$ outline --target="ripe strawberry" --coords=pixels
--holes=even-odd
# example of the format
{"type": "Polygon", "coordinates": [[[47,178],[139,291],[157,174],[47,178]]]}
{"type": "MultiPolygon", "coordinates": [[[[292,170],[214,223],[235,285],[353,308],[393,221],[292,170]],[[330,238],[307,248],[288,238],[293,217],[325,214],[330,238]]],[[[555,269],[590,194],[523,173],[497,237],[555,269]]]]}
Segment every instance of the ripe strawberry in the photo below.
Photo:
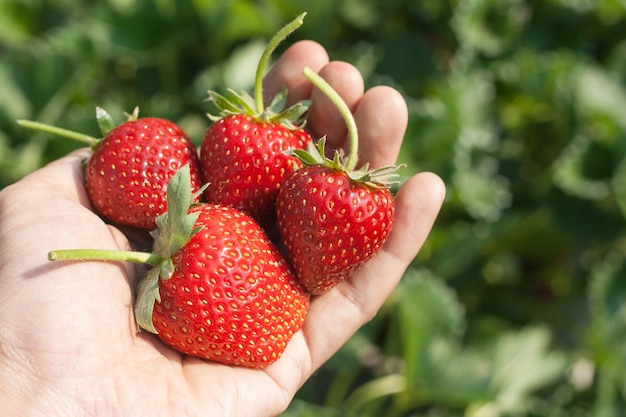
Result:
{"type": "Polygon", "coordinates": [[[285,152],[294,149],[304,149],[311,137],[305,132],[298,134],[280,122],[268,121],[245,113],[238,113],[224,117],[212,124],[207,131],[200,148],[202,177],[204,182],[210,184],[205,193],[207,201],[237,208],[246,212],[256,219],[263,225],[269,227],[275,219],[275,202],[279,188],[285,177],[300,166],[297,159],[285,152]]]}
{"type": "Polygon", "coordinates": [[[302,24],[303,14],[283,28],[270,42],[259,62],[255,83],[255,99],[246,94],[239,95],[230,90],[231,100],[210,90],[208,99],[214,103],[220,112],[218,116],[208,115],[213,122],[207,130],[200,148],[201,169],[203,181],[210,184],[205,194],[208,202],[235,207],[248,213],[265,227],[269,228],[275,223],[275,202],[280,184],[289,173],[301,166],[296,158],[285,152],[294,149],[305,149],[311,137],[303,128],[302,117],[307,107],[302,103],[275,112],[274,108],[282,105],[284,96],[279,94],[268,107],[264,107],[262,79],[264,68],[272,52],[283,38],[302,24]]]}
{"type": "Polygon", "coordinates": [[[240,365],[252,368],[263,368],[279,358],[293,335],[302,325],[308,306],[308,297],[297,281],[288,263],[269,241],[259,226],[246,214],[230,207],[204,204],[193,210],[200,214],[195,224],[202,228],[188,243],[172,257],[174,271],[171,277],[160,282],[159,289],[160,301],[155,303],[152,318],[152,324],[164,342],[180,352],[230,365],[240,365]]]}
{"type": "Polygon", "coordinates": [[[376,253],[385,241],[393,225],[394,203],[390,190],[375,182],[372,175],[367,178],[353,178],[338,166],[316,164],[299,169],[288,177],[281,188],[277,202],[278,223],[280,232],[299,280],[311,294],[321,294],[352,274],[355,270],[376,253]]]}
{"type": "Polygon", "coordinates": [[[347,159],[338,151],[332,160],[324,156],[325,138],[319,139],[317,146],[310,145],[308,151],[294,151],[306,166],[292,173],[285,181],[280,190],[277,201],[278,226],[284,243],[299,280],[311,294],[320,294],[330,289],[349,276],[380,249],[391,231],[394,212],[394,200],[387,186],[397,167],[385,167],[370,171],[367,165],[355,171],[358,141],[356,126],[348,108],[336,93],[317,75],[306,69],[304,74],[337,105],[347,122],[351,140],[351,153],[347,159]]]}
{"type": "Polygon", "coordinates": [[[282,354],[292,335],[301,328],[308,309],[309,296],[297,280],[289,264],[267,238],[261,228],[248,215],[233,208],[203,203],[188,208],[197,195],[191,195],[189,171],[186,165],[172,179],[168,187],[168,211],[157,219],[159,228],[152,232],[155,242],[153,253],[108,251],[88,251],[70,250],[50,252],[49,259],[111,259],[150,263],[153,267],[139,285],[135,310],[137,322],[143,329],[157,334],[164,343],[182,353],[225,364],[261,369],[276,361],[282,354]]]}
{"type": "Polygon", "coordinates": [[[107,112],[97,108],[97,118],[104,137],[100,139],[27,121],[19,121],[23,125],[85,141],[91,146],[93,153],[86,164],[85,175],[85,185],[88,196],[95,210],[103,217],[112,222],[122,225],[147,230],[155,229],[155,218],[166,211],[166,185],[177,170],[184,165],[189,164],[191,168],[192,188],[198,190],[202,184],[197,153],[194,145],[183,130],[171,121],[155,117],[138,118],[138,108],[123,124],[116,127],[107,112]]]}

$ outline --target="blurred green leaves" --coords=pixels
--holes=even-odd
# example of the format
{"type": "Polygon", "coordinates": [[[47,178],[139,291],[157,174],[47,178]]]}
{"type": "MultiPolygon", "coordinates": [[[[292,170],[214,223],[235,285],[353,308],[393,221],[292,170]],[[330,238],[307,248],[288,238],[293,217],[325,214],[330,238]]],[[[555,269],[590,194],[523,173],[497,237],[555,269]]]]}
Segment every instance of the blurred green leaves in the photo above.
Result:
{"type": "Polygon", "coordinates": [[[393,310],[391,321],[393,332],[388,338],[387,343],[397,345],[387,351],[394,352],[397,348],[402,360],[402,373],[385,375],[371,381],[355,391],[345,402],[346,411],[354,413],[358,411],[367,415],[382,415],[368,410],[368,402],[385,392],[396,397],[395,407],[404,408],[406,413],[414,409],[444,404],[453,409],[475,410],[468,415],[481,415],[478,411],[487,408],[497,411],[497,415],[532,411],[532,393],[558,381],[564,371],[567,362],[563,354],[550,351],[550,334],[547,329],[537,326],[527,327],[518,332],[506,332],[470,346],[464,342],[465,325],[464,309],[455,295],[439,278],[423,270],[410,270],[397,291],[393,302],[397,303],[397,308],[393,310]]]}
{"type": "Polygon", "coordinates": [[[531,10],[527,2],[520,0],[469,0],[458,3],[451,22],[462,47],[489,55],[496,55],[504,52],[515,44],[520,37],[527,21],[530,17],[531,10]]]}
{"type": "Polygon", "coordinates": [[[31,119],[92,134],[97,131],[94,115],[96,105],[103,107],[115,116],[139,106],[143,115],[157,115],[179,122],[195,141],[199,142],[206,127],[205,106],[206,91],[219,85],[247,87],[249,73],[254,70],[260,41],[267,38],[292,17],[293,5],[281,5],[275,2],[258,3],[244,0],[223,2],[209,1],[176,2],[171,0],[148,2],[121,0],[93,3],[77,0],[32,0],[27,3],[11,0],[3,0],[0,4],[0,18],[10,22],[0,29],[0,134],[0,144],[7,149],[0,157],[0,187],[13,182],[39,166],[66,153],[78,145],[55,140],[52,144],[45,135],[33,135],[16,126],[15,120],[21,118],[31,119]],[[230,55],[236,49],[242,53],[230,55]]]}

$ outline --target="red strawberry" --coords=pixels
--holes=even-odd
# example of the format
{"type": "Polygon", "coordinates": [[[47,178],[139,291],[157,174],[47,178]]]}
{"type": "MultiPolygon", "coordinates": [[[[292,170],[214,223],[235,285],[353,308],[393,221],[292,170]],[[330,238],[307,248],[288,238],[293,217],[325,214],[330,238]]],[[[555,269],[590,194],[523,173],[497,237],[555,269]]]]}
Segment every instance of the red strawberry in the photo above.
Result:
{"type": "Polygon", "coordinates": [[[362,182],[352,180],[341,171],[324,166],[318,165],[300,169],[287,179],[280,191],[277,209],[281,234],[300,281],[312,294],[320,294],[331,288],[344,279],[377,252],[387,238],[393,222],[394,206],[393,198],[388,188],[375,188],[362,182]]]}
{"type": "Polygon", "coordinates": [[[302,325],[308,306],[308,297],[297,281],[288,263],[269,241],[257,223],[244,213],[229,207],[204,204],[193,210],[200,214],[195,224],[203,229],[192,237],[188,244],[173,256],[174,271],[171,277],[160,282],[159,287],[160,301],[154,304],[152,324],[164,342],[180,352],[230,365],[240,365],[252,368],[263,368],[279,358],[293,335],[302,325]]]}
{"type": "Polygon", "coordinates": [[[159,228],[151,233],[155,240],[153,253],[136,252],[63,250],[49,252],[49,260],[83,259],[120,260],[149,263],[154,266],[139,284],[135,309],[137,322],[143,329],[156,333],[163,342],[182,353],[225,364],[261,369],[276,361],[282,354],[292,335],[301,328],[308,309],[309,296],[297,280],[289,264],[268,239],[261,228],[248,215],[233,208],[204,203],[188,208],[197,195],[191,195],[189,171],[186,165],[173,177],[168,186],[168,211],[157,219],[159,228]]]}
{"type": "Polygon", "coordinates": [[[285,153],[289,150],[304,149],[311,140],[309,135],[302,127],[302,117],[307,108],[302,102],[277,112],[273,109],[283,103],[284,95],[277,96],[268,107],[264,107],[262,79],[264,68],[272,52],[283,38],[302,24],[303,14],[280,31],[270,42],[259,62],[255,83],[255,99],[245,93],[241,95],[229,91],[233,98],[229,99],[212,91],[209,92],[209,100],[213,101],[220,112],[219,116],[208,115],[214,122],[208,129],[200,148],[201,169],[203,181],[210,184],[205,194],[208,202],[235,207],[248,213],[268,229],[275,223],[275,202],[280,184],[289,173],[301,166],[296,158],[285,153]]]}
{"type": "Polygon", "coordinates": [[[122,124],[115,126],[107,113],[101,109],[97,109],[97,116],[104,138],[99,139],[56,128],[47,127],[33,122],[19,121],[23,125],[89,142],[93,152],[86,165],[85,182],[87,193],[94,208],[101,216],[114,223],[146,230],[155,229],[155,218],[166,211],[166,186],[176,171],[184,165],[190,165],[192,188],[195,192],[202,184],[196,148],[183,130],[171,121],[155,117],[138,118],[138,109],[122,124]]]}
{"type": "Polygon", "coordinates": [[[356,126],[348,108],[335,92],[318,76],[307,69],[305,73],[314,84],[329,96],[338,107],[346,120],[351,140],[351,154],[347,159],[338,151],[332,160],[324,156],[325,138],[320,139],[317,145],[310,146],[308,152],[294,151],[307,166],[296,171],[287,178],[280,189],[277,202],[278,225],[282,238],[299,280],[311,294],[320,294],[330,289],[349,276],[378,251],[388,236],[393,225],[394,205],[393,197],[387,185],[397,167],[386,167],[370,171],[367,165],[355,171],[358,141],[356,126]]]}
{"type": "Polygon", "coordinates": [[[288,155],[286,151],[296,149],[304,149],[311,137],[304,131],[297,134],[280,122],[267,121],[255,116],[244,114],[233,114],[214,122],[207,131],[200,148],[202,178],[209,186],[205,193],[207,201],[235,207],[248,213],[265,226],[269,227],[275,219],[275,202],[279,188],[285,177],[301,165],[295,157],[288,155]]]}

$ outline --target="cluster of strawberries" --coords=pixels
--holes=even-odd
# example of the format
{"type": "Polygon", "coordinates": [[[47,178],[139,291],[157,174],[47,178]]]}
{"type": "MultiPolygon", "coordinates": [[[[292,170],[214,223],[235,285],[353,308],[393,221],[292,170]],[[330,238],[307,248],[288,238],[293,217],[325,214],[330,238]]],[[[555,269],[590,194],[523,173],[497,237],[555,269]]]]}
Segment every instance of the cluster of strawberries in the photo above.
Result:
{"type": "MultiPolygon", "coordinates": [[[[138,287],[135,311],[138,324],[145,330],[156,333],[163,342],[183,353],[230,365],[263,368],[279,358],[293,335],[303,326],[311,296],[321,294],[335,286],[376,253],[387,238],[393,222],[394,202],[386,182],[393,167],[369,171],[367,166],[356,169],[356,131],[348,109],[323,80],[307,68],[304,74],[336,103],[350,127],[352,148],[349,158],[338,152],[330,159],[324,155],[324,138],[315,142],[304,128],[307,108],[301,103],[277,112],[249,96],[232,93],[231,99],[210,91],[209,98],[223,111],[212,119],[198,151],[182,129],[170,121],[152,117],[139,118],[137,110],[116,127],[107,112],[98,108],[97,117],[104,139],[89,138],[93,152],[85,166],[85,187],[95,212],[113,224],[150,231],[154,241],[152,253],[130,252],[127,258],[115,257],[153,265],[138,287]]],[[[50,251],[50,260],[108,259],[107,251],[86,254],[78,249],[50,251]]],[[[276,36],[279,40],[301,23],[303,14],[276,36]]],[[[23,126],[46,129],[36,122],[20,121],[23,126]]],[[[60,128],[47,129],[55,133],[77,136],[60,128]]]]}

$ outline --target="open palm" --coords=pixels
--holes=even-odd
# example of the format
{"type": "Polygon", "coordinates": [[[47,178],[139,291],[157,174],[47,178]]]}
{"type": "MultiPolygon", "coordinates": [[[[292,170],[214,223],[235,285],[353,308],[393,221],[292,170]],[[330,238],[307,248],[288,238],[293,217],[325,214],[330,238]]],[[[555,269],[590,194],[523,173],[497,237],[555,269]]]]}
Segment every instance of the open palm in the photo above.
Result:
{"type": "MultiPolygon", "coordinates": [[[[274,416],[286,409],[299,387],[362,325],[374,316],[418,251],[429,232],[445,195],[441,179],[430,173],[419,174],[405,182],[396,196],[396,223],[382,251],[346,281],[322,296],[313,298],[305,325],[294,337],[280,360],[262,371],[220,365],[181,355],[162,344],[156,336],[138,330],[133,317],[134,286],[144,271],[132,264],[96,262],[51,263],[46,260],[48,250],[70,248],[135,249],[141,242],[104,222],[92,212],[83,185],[82,162],[90,153],[82,149],[43,168],[0,192],[0,410],[2,415],[23,416],[274,416]]],[[[326,134],[333,147],[343,147],[347,132],[340,114],[301,74],[306,65],[319,73],[335,88],[353,110],[360,133],[361,160],[379,166],[395,163],[407,122],[406,103],[391,87],[376,87],[364,92],[362,77],[352,65],[329,61],[325,49],[313,42],[303,40],[288,48],[265,79],[268,97],[287,85],[291,101],[312,98],[309,126],[314,136],[326,134]]]]}

